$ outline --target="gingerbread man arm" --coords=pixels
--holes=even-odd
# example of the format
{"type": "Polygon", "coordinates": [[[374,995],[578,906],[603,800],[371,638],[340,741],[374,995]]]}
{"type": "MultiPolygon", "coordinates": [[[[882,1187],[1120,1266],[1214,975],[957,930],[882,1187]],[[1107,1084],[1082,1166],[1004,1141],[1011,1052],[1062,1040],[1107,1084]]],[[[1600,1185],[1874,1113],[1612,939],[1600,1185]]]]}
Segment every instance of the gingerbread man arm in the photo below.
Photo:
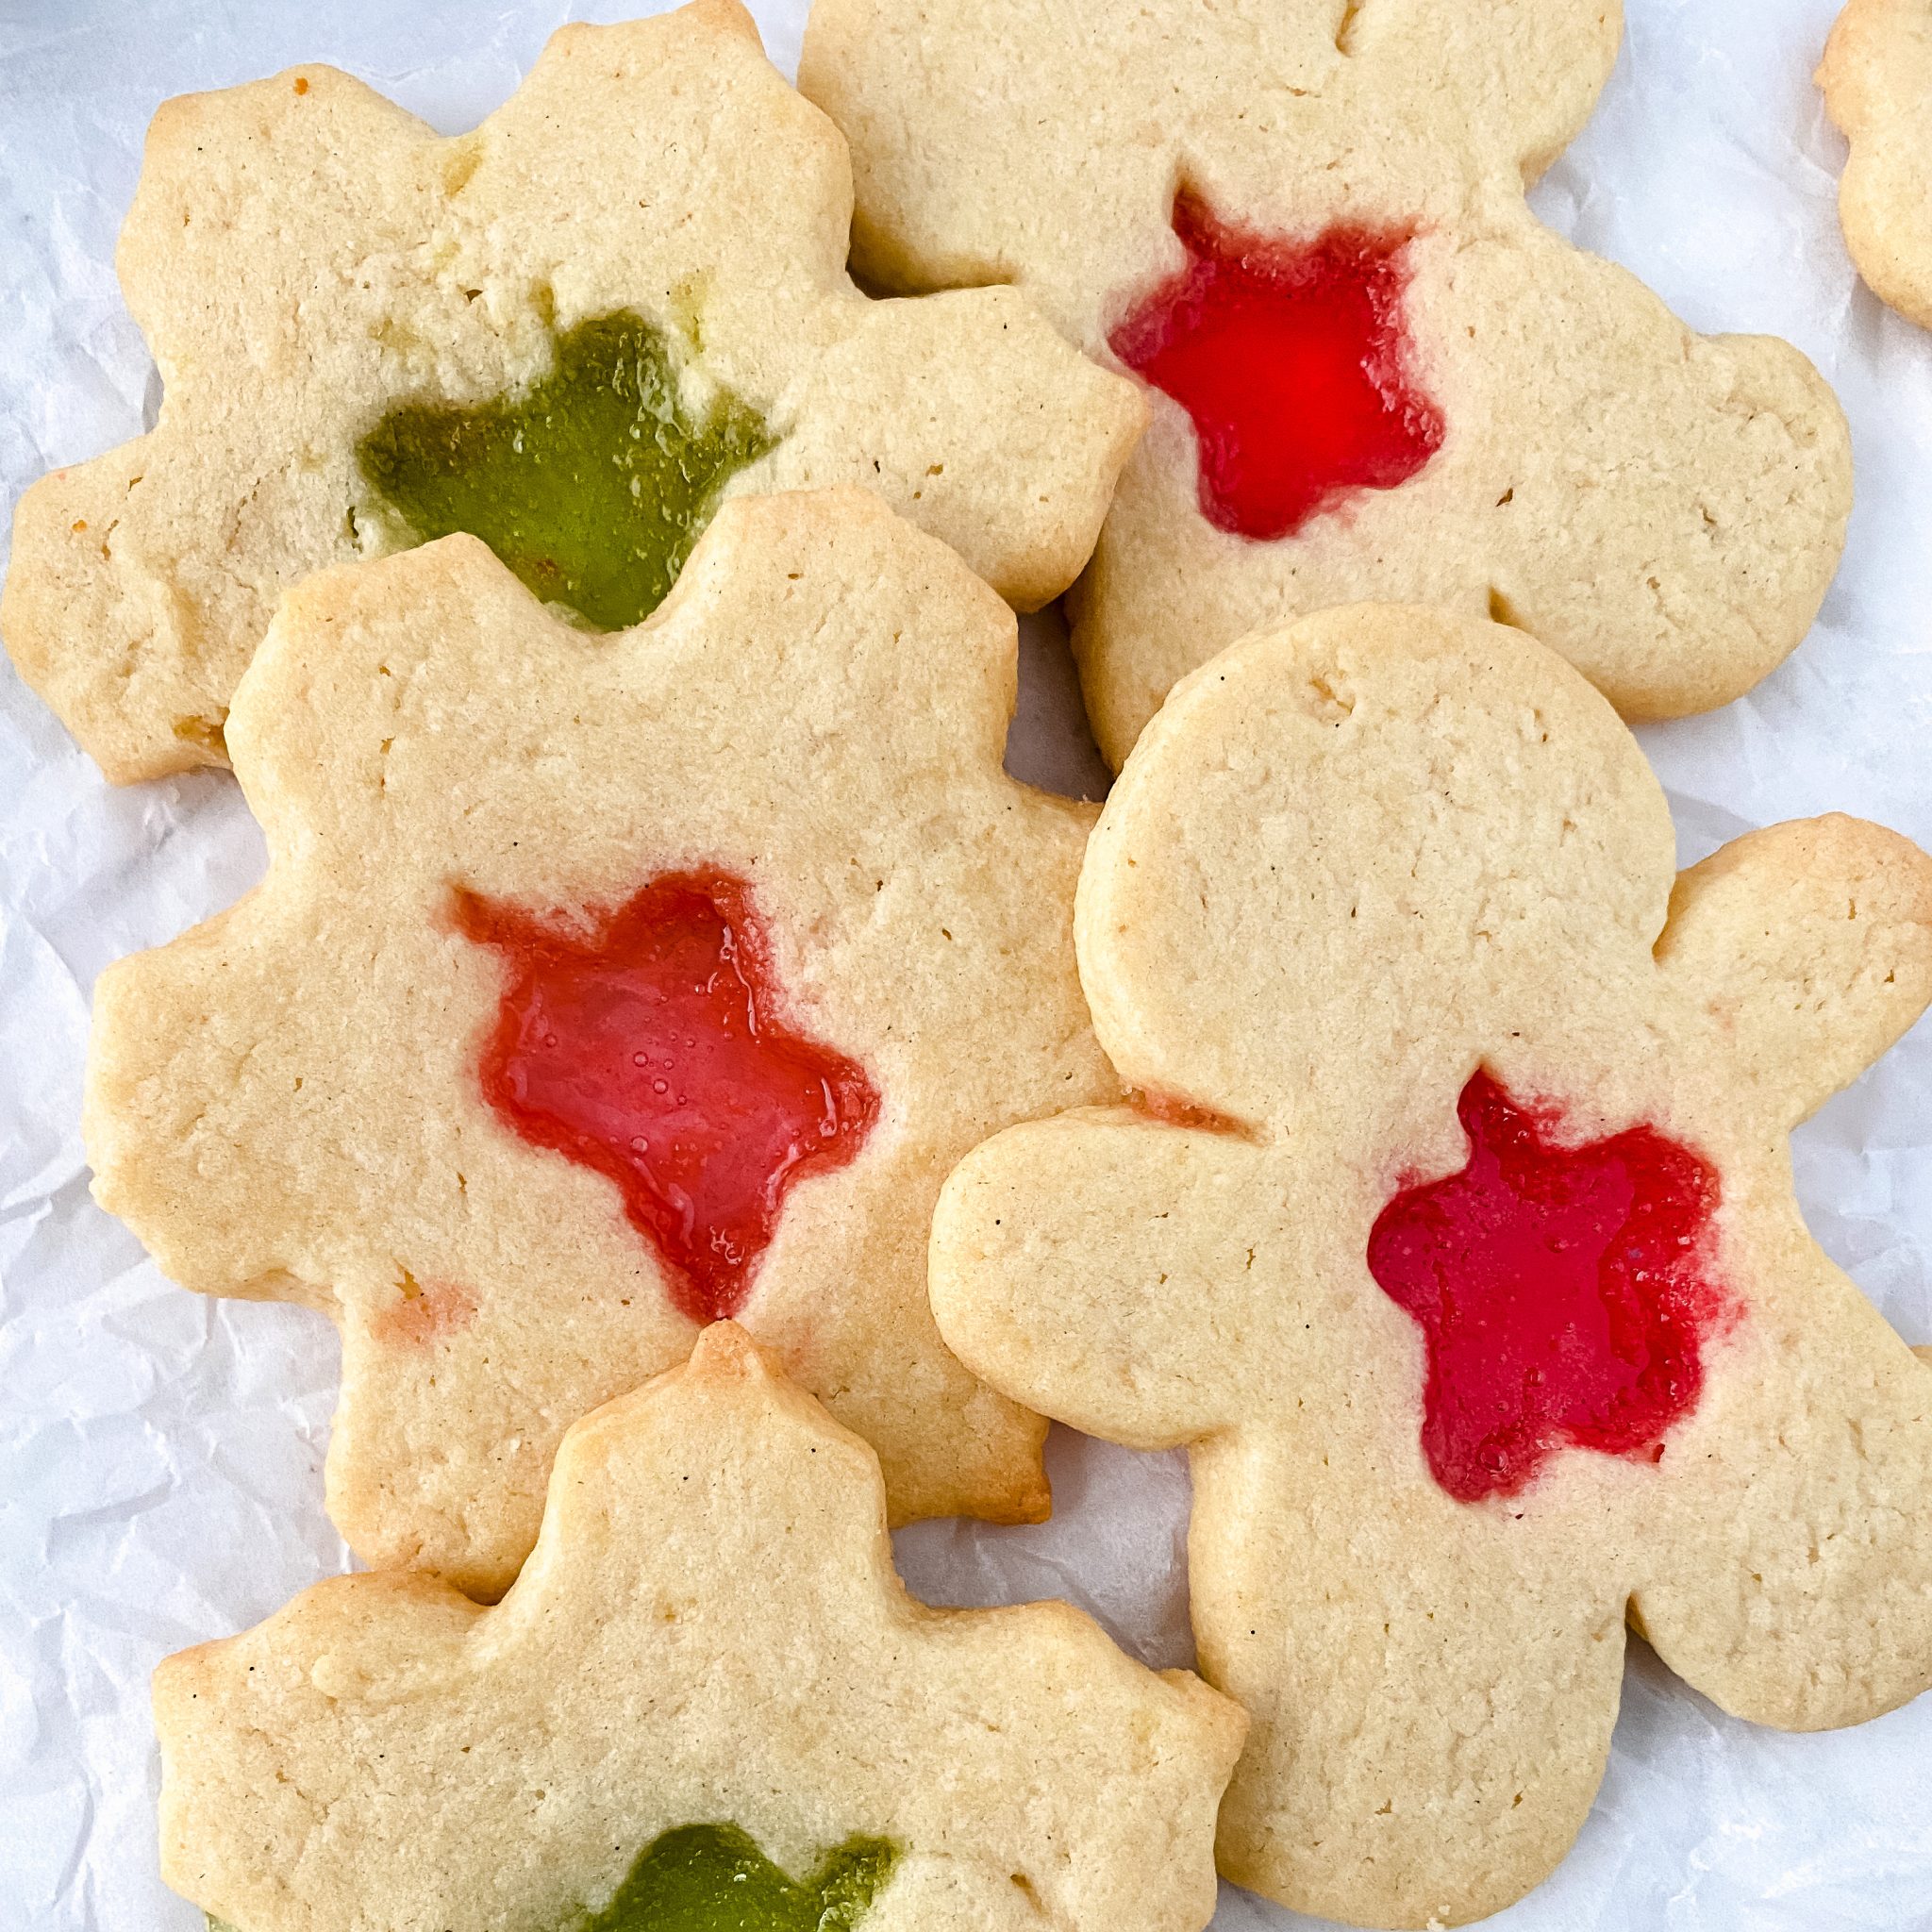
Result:
{"type": "Polygon", "coordinates": [[[1768,1128],[1784,1131],[1803,1120],[1892,1045],[1932,1003],[1932,860],[1904,838],[1867,822],[1835,815],[1781,824],[1739,839],[1678,877],[1657,956],[1664,974],[1714,1031],[1768,1128]]]}
{"type": "Polygon", "coordinates": [[[1850,151],[1840,187],[1840,214],[1848,247],[1862,278],[1883,301],[1916,322],[1932,327],[1932,199],[1928,199],[1926,156],[1932,138],[1932,16],[1920,0],[1850,0],[1832,30],[1817,77],[1832,120],[1850,141],[1850,151]]]}
{"type": "Polygon", "coordinates": [[[1655,1575],[1636,1591],[1635,1614],[1666,1662],[1727,1708],[1759,1723],[1807,1729],[1865,1720],[1932,1683],[1932,1643],[1922,1607],[1932,1595],[1932,1524],[1923,1502],[1932,1473],[1932,1374],[1809,1238],[1791,1200],[1782,1136],[1879,1057],[1932,1000],[1932,860],[1898,835],[1845,816],[1781,824],[1740,839],[1679,877],[1657,959],[1716,1050],[1740,1119],[1742,1143],[1726,1163],[1730,1230],[1725,1271],[1742,1305],[1724,1347],[1738,1352],[1669,1452],[1690,1475],[1678,1493],[1690,1518],[1682,1535],[1652,1545],[1694,1551],[1695,1563],[1655,1575]]]}
{"type": "Polygon", "coordinates": [[[1493,125],[1495,151],[1517,156],[1524,182],[1537,180],[1582,128],[1614,64],[1622,33],[1623,0],[1511,0],[1473,8],[1465,0],[1358,0],[1345,8],[1340,42],[1351,58],[1368,62],[1423,98],[1446,70],[1463,76],[1471,92],[1472,114],[1493,125]]]}
{"type": "Polygon", "coordinates": [[[1090,1108],[1007,1130],[974,1151],[949,1177],[935,1213],[928,1279],[935,1315],[948,1346],[979,1374],[1017,1400],[1090,1432],[1149,1450],[1191,1442],[1234,1424],[1242,1401],[1240,1338],[1276,1294],[1254,1270],[1255,1253],[1270,1234],[1256,1190],[1266,1183],[1259,1152],[1233,1134],[1171,1125],[1123,1108],[1090,1108]]]}

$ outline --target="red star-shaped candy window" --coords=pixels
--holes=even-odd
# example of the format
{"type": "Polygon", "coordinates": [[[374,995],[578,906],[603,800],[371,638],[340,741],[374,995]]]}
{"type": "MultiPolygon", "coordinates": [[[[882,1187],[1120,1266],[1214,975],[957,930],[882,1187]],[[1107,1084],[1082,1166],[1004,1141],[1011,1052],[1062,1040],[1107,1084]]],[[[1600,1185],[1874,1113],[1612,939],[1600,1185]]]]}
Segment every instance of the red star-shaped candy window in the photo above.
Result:
{"type": "Polygon", "coordinates": [[[746,885],[720,873],[664,874],[585,927],[544,919],[463,892],[457,901],[458,930],[503,955],[507,968],[497,1024],[484,1048],[479,1074],[488,1102],[521,1137],[602,1173],[620,1188],[629,1219],[661,1257],[677,1307],[699,1323],[726,1318],[742,1308],[790,1187],[805,1174],[839,1168],[854,1158],[878,1114],[879,1096],[861,1066],[788,1026],[767,941],[746,885]]]}
{"type": "Polygon", "coordinates": [[[1219,529],[1260,541],[1289,536],[1354,489],[1394,489],[1419,472],[1443,442],[1444,419],[1408,374],[1403,310],[1406,238],[1339,225],[1302,244],[1224,226],[1198,199],[1183,194],[1174,204],[1174,228],[1191,257],[1187,266],[1154,291],[1108,337],[1116,356],[1189,411],[1199,438],[1201,511],[1219,529]]]}
{"type": "Polygon", "coordinates": [[[1569,1443],[1618,1455],[1661,1454],[1662,1435],[1694,1405],[1702,1383],[1701,1345],[1724,1318],[1725,1299],[1706,1274],[1706,1232],[1720,1193],[1717,1173],[1701,1158],[1645,1125],[1574,1148],[1551,1143],[1535,1113],[1516,1104],[1493,1078],[1479,1071],[1464,1088],[1457,1109],[1471,1150],[1462,1172],[1399,1193],[1380,1214],[1369,1239],[1368,1264],[1378,1284],[1423,1326],[1429,1355],[1422,1443],[1438,1482],[1463,1502],[1519,1491],[1555,1450],[1569,1443]]]}

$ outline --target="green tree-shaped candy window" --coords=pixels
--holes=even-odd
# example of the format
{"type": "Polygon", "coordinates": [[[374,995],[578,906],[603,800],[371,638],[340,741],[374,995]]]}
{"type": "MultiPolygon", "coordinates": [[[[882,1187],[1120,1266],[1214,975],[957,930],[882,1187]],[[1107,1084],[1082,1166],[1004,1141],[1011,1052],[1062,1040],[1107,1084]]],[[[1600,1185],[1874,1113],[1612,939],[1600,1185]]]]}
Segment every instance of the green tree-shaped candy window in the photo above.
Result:
{"type": "Polygon", "coordinates": [[[622,629],[645,618],[667,595],[728,477],[774,446],[760,415],[723,390],[700,418],[684,408],[677,368],[664,334],[632,311],[589,319],[557,337],[552,371],[525,390],[474,406],[408,403],[391,410],[360,442],[358,458],[368,484],[419,542],[463,530],[481,538],[539,598],[566,606],[601,630],[622,629]]]}
{"type": "Polygon", "coordinates": [[[883,1840],[854,1838],[826,1854],[812,1875],[796,1883],[766,1857],[748,1835],[731,1824],[688,1826],[662,1835],[643,1852],[608,1905],[586,1923],[582,1932],[847,1932],[856,1927],[889,1876],[896,1857],[894,1848],[883,1840]]]}
{"type": "MultiPolygon", "coordinates": [[[[763,1855],[749,1835],[730,1824],[699,1824],[663,1833],[641,1854],[618,1890],[603,1910],[573,1920],[568,1932],[853,1932],[890,1875],[898,1853],[885,1840],[855,1838],[827,1853],[810,1877],[796,1883],[763,1855]]],[[[208,1932],[233,1932],[210,1915],[208,1932]]]]}

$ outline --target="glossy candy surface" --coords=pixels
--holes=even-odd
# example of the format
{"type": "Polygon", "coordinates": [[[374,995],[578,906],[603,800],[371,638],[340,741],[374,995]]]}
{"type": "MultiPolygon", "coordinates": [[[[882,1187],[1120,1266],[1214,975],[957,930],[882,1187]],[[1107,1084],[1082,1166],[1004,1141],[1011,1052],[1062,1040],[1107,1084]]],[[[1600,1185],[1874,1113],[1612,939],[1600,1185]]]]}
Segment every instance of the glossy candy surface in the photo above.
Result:
{"type": "Polygon", "coordinates": [[[667,595],[728,477],[774,446],[761,418],[736,397],[721,391],[700,418],[688,413],[665,335],[633,312],[622,311],[584,322],[557,338],[554,368],[526,391],[471,407],[409,403],[391,410],[358,444],[358,460],[367,482],[420,542],[463,530],[481,538],[538,597],[566,606],[601,630],[622,629],[645,618],[667,595]]]}
{"type": "Polygon", "coordinates": [[[661,1836],[641,1856],[609,1905],[583,1924],[582,1932],[847,1932],[858,1924],[891,1874],[897,1856],[886,1841],[854,1837],[826,1855],[811,1876],[797,1884],[763,1856],[750,1837],[733,1825],[688,1825],[661,1836]]]}
{"type": "Polygon", "coordinates": [[[880,1096],[859,1065],[788,1025],[771,955],[748,887],[722,872],[660,875],[623,905],[575,924],[458,893],[457,930],[501,955],[506,968],[497,1024],[484,1044],[479,1074],[488,1103],[524,1139],[587,1165],[617,1183],[630,1220],[661,1257],[675,1302],[694,1322],[723,1319],[743,1307],[789,1189],[804,1175],[836,1169],[854,1159],[877,1116],[880,1096]]]}
{"type": "Polygon", "coordinates": [[[1337,226],[1304,243],[1246,233],[1221,224],[1198,200],[1184,194],[1175,201],[1173,225],[1190,258],[1187,267],[1154,290],[1111,333],[1108,343],[1124,363],[1181,404],[1192,419],[1199,442],[1201,511],[1218,529],[1259,541],[1288,537],[1357,490],[1393,490],[1418,473],[1442,444],[1445,422],[1413,376],[1404,312],[1407,237],[1337,226]]]}
{"type": "Polygon", "coordinates": [[[1572,1444],[1618,1455],[1661,1457],[1664,1434],[1694,1406],[1703,1381],[1702,1347],[1726,1320],[1726,1300],[1709,1275],[1710,1220],[1719,1203],[1719,1176],[1702,1158],[1645,1125],[1577,1147],[1556,1145],[1537,1114],[1518,1104],[1481,1071],[1464,1088],[1457,1112],[1470,1142],[1462,1172],[1400,1192],[1378,1216],[1369,1241],[1368,1265],[1378,1284],[1422,1325],[1429,1352],[1422,1441],[1432,1472],[1448,1493],[1465,1502],[1519,1491],[1557,1449],[1572,1444]]]}

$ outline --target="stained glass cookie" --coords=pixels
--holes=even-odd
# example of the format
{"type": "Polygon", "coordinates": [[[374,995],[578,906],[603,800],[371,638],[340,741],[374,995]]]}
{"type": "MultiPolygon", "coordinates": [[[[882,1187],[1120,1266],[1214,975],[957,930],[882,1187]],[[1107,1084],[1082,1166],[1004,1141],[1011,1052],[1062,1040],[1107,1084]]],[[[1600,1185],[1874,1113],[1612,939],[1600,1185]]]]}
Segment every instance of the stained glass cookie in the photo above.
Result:
{"type": "Polygon", "coordinates": [[[848,135],[858,180],[857,261],[882,287],[922,288],[997,281],[1023,289],[1102,363],[1140,375],[1155,411],[1074,602],[1075,649],[1101,747],[1117,767],[1172,684],[1249,629],[1359,598],[1416,600],[1518,624],[1564,655],[1632,718],[1674,716],[1724,703],[1768,675],[1804,637],[1837,565],[1851,501],[1851,445],[1836,398],[1800,353],[1769,338],[1694,335],[1632,275],[1567,243],[1531,216],[1523,192],[1576,133],[1614,59],[1622,22],[1615,0],[1475,6],[1469,0],[992,0],[966,10],[925,0],[815,0],[800,83],[848,135]]]}
{"type": "Polygon", "coordinates": [[[1091,843],[1079,888],[1076,941],[1098,1035],[1141,1106],[1076,1111],[999,1135],[948,1179],[934,1223],[931,1294],[942,1335],[973,1369],[1016,1400],[1117,1441],[1192,1449],[1190,1592],[1203,1673],[1255,1719],[1221,1822],[1223,1872],[1303,1911],[1379,1926],[1464,1922],[1509,1905],[1559,1862],[1593,1801],[1618,1708],[1626,1621],[1686,1682],[1740,1718],[1802,1730],[1867,1720],[1932,1686],[1932,1374],[1809,1237],[1792,1195],[1790,1129],[1880,1055],[1932,1000],[1932,860],[1894,834],[1842,817],[1755,831],[1680,874],[1663,794],[1611,708],[1557,656],[1516,630],[1419,609],[1354,606],[1245,640],[1180,684],[1129,758],[1091,843]]]}
{"type": "Polygon", "coordinates": [[[85,1124],[99,1201],[127,1221],[173,1278],[205,1291],[293,1299],[327,1309],[342,1329],[342,1390],[327,1462],[330,1511],[366,1561],[432,1569],[484,1595],[506,1587],[535,1538],[551,1455],[570,1422],[686,1356],[699,1324],[734,1315],[881,1454],[895,1519],[959,1512],[1026,1521],[1045,1512],[1041,1423],[974,1382],[940,1342],[924,1296],[931,1207],[949,1166],[999,1125],[1119,1092],[1091,1031],[1072,952],[1072,893],[1093,809],[1017,784],[1001,768],[1017,673],[1013,616],[953,553],[859,490],[727,499],[666,601],[641,627],[596,637],[556,619],[478,540],[463,535],[313,576],[289,594],[236,695],[228,741],[271,853],[264,885],[226,913],[166,946],[111,966],[97,984],[85,1124]]]}
{"type": "Polygon", "coordinates": [[[358,1574],[316,1586],[253,1631],[168,1658],[154,1681],[162,1754],[161,1868],[170,1885],[242,1932],[853,1932],[1199,1931],[1214,1909],[1214,1811],[1245,1727],[1240,1709],[1183,1672],[1158,1675],[1127,1659],[1089,1619],[1061,1603],[977,1611],[932,1610],[908,1597],[892,1568],[877,1460],[728,1323],[708,1329],[689,1364],[584,1419],[564,1438],[538,1547],[508,1597],[490,1610],[421,1574],[358,1574]]]}
{"type": "Polygon", "coordinates": [[[320,65],[163,106],[117,256],[124,291],[166,383],[158,423],[146,437],[44,478],[21,500],[0,625],[16,663],[113,779],[136,779],[225,760],[227,703],[282,591],[308,572],[463,529],[484,538],[539,596],[580,624],[616,630],[649,614],[719,501],[743,492],[861,481],[950,543],[1018,607],[1057,595],[1084,562],[1144,409],[1129,385],[1080,359],[1017,291],[987,289],[918,301],[870,301],[845,275],[852,183],[843,141],[764,58],[751,17],[733,0],[699,0],[658,19],[559,30],[512,99],[471,133],[447,140],[348,75],[320,65]]]}

